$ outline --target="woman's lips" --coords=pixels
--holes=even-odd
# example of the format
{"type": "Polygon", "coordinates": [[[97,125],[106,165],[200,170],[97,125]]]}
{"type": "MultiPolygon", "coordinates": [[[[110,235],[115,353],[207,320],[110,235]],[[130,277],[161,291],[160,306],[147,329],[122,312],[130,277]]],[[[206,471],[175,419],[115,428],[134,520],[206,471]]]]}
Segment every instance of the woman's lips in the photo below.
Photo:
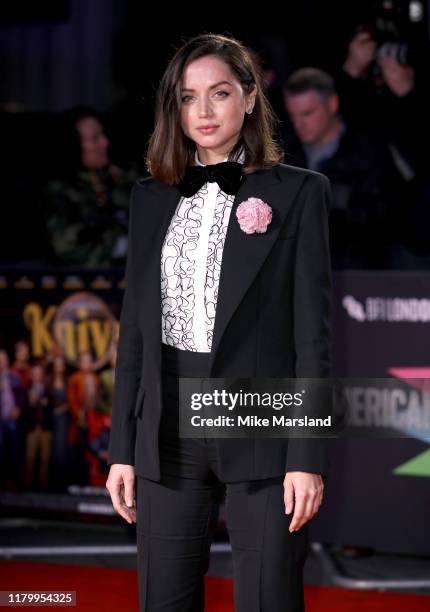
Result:
{"type": "Polygon", "coordinates": [[[212,127],[202,128],[198,128],[198,130],[205,134],[209,134],[215,131],[220,126],[210,126],[212,127]]]}

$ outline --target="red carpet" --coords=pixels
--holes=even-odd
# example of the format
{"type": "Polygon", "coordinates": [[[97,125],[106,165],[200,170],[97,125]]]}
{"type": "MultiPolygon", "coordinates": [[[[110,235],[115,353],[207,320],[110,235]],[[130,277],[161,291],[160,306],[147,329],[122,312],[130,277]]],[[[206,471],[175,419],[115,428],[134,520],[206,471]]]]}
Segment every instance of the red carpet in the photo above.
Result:
{"type": "MultiPolygon", "coordinates": [[[[136,571],[88,566],[81,566],[13,560],[0,562],[0,590],[33,590],[48,591],[75,590],[77,597],[77,605],[73,609],[85,612],[99,609],[103,612],[117,612],[122,609],[126,612],[138,612],[137,576],[136,571]]],[[[357,591],[346,589],[312,586],[305,586],[306,612],[357,612],[364,609],[368,612],[427,612],[430,608],[430,596],[357,591]]],[[[233,584],[231,579],[206,577],[206,612],[233,612],[233,584]]],[[[37,606],[38,610],[52,610],[52,607],[37,606]]],[[[30,610],[27,605],[18,607],[30,610]]]]}

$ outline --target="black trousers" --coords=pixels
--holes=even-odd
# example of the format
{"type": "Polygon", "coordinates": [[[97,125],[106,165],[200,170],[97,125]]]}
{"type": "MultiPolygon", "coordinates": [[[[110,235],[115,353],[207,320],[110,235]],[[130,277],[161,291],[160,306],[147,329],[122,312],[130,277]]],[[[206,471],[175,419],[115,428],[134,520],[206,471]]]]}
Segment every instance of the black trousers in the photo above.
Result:
{"type": "Polygon", "coordinates": [[[213,438],[187,439],[178,437],[178,377],[202,377],[210,354],[179,350],[163,344],[163,411],[160,433],[161,482],[156,482],[138,476],[136,486],[138,567],[140,612],[204,612],[204,577],[209,567],[210,547],[217,520],[220,503],[225,502],[227,527],[232,550],[235,612],[304,612],[303,569],[308,550],[308,524],[291,534],[288,529],[293,515],[286,515],[283,497],[283,477],[252,481],[228,483],[220,482],[217,471],[217,460],[213,438]]]}

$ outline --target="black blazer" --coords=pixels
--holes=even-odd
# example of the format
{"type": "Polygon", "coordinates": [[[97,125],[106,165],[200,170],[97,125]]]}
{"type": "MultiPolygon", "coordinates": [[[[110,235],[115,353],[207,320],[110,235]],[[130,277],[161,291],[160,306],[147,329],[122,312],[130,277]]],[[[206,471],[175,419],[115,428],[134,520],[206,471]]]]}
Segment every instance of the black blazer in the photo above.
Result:
{"type": "MultiPolygon", "coordinates": [[[[329,180],[320,173],[279,163],[272,168],[247,175],[236,195],[231,212],[223,253],[216,314],[208,377],[325,377],[331,375],[331,333],[332,297],[328,226],[328,213],[331,195],[329,180]],[[249,197],[261,198],[272,207],[272,220],[264,234],[247,234],[241,230],[235,214],[238,204],[249,197]]],[[[148,177],[135,182],[130,204],[129,241],[114,390],[108,462],[134,465],[136,474],[159,482],[158,432],[162,408],[161,367],[161,322],[160,263],[162,242],[181,196],[177,188],[148,177]]],[[[296,470],[319,473],[326,477],[328,470],[328,440],[320,438],[220,439],[216,440],[220,474],[225,482],[268,478],[296,470]]]]}

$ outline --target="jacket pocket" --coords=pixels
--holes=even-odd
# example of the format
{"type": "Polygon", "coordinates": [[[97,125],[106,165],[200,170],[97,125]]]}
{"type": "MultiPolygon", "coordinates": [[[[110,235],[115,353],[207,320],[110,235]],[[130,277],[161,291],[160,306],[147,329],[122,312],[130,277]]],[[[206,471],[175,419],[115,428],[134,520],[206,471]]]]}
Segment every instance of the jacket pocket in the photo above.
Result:
{"type": "Polygon", "coordinates": [[[135,418],[140,418],[144,400],[145,394],[145,388],[141,386],[140,386],[138,390],[135,406],[134,413],[135,418]]]}

